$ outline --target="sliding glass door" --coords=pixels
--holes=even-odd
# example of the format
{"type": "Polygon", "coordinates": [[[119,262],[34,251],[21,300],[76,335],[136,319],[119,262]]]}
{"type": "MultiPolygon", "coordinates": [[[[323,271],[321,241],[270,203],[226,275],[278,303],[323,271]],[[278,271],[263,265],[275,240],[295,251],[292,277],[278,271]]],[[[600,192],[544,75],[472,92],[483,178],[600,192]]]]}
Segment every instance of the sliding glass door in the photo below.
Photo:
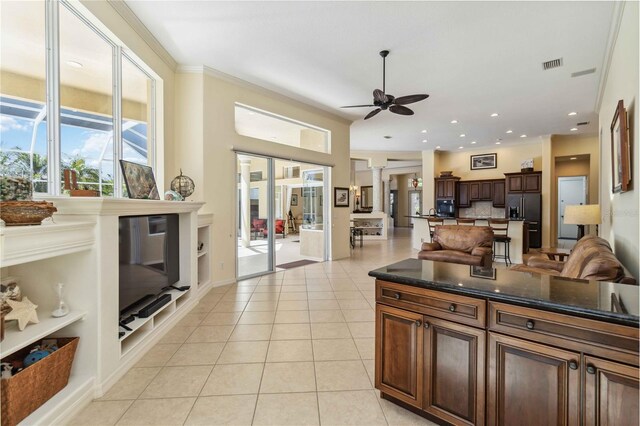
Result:
{"type": "Polygon", "coordinates": [[[272,227],[274,206],[273,159],[245,154],[237,154],[238,188],[237,265],[237,278],[245,278],[274,271],[273,240],[274,236],[272,227]]]}

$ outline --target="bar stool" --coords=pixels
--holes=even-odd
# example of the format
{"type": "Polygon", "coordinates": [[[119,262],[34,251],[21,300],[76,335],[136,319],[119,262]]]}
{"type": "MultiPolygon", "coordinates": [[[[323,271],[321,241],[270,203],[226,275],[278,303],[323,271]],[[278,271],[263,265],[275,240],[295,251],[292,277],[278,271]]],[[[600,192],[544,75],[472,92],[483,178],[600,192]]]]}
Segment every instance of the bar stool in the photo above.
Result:
{"type": "Polygon", "coordinates": [[[508,235],[509,219],[489,219],[488,222],[494,233],[493,244],[493,255],[492,260],[499,259],[504,259],[507,266],[512,263],[510,259],[510,245],[511,239],[508,235]],[[504,243],[504,250],[503,255],[496,255],[496,243],[504,243]]]}
{"type": "Polygon", "coordinates": [[[435,231],[435,227],[439,225],[443,225],[444,223],[444,219],[442,218],[428,218],[427,221],[430,237],[430,241],[433,242],[433,236],[435,231]]]}
{"type": "Polygon", "coordinates": [[[475,219],[459,218],[457,220],[456,218],[457,225],[467,225],[475,226],[475,219]]]}

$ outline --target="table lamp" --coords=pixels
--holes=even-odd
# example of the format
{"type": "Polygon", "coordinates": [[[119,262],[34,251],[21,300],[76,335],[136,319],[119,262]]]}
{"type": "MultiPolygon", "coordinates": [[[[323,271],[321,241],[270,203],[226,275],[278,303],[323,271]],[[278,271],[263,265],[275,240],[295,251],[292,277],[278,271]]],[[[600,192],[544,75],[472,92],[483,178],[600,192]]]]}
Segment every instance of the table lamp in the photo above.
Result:
{"type": "MultiPolygon", "coordinates": [[[[594,204],[592,205],[566,205],[564,213],[564,224],[578,225],[578,231],[577,240],[580,240],[584,235],[584,225],[597,225],[601,223],[601,214],[599,205],[594,204]]],[[[596,228],[596,235],[597,233],[597,226],[596,228]]]]}

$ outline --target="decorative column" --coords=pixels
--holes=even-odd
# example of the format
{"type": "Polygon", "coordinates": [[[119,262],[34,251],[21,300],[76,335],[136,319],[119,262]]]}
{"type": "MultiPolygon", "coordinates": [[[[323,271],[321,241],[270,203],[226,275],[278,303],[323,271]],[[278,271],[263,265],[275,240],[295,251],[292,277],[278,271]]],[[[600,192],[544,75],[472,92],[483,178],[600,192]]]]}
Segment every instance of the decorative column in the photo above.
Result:
{"type": "Polygon", "coordinates": [[[241,199],[241,238],[243,247],[250,247],[251,236],[250,199],[250,183],[251,159],[240,159],[241,177],[240,189],[241,199]]]}
{"type": "Polygon", "coordinates": [[[373,185],[373,212],[382,212],[382,167],[372,167],[373,185]]]}
{"type": "Polygon", "coordinates": [[[384,189],[383,187],[384,195],[383,210],[388,216],[390,213],[390,178],[386,180],[384,180],[384,189]]]}

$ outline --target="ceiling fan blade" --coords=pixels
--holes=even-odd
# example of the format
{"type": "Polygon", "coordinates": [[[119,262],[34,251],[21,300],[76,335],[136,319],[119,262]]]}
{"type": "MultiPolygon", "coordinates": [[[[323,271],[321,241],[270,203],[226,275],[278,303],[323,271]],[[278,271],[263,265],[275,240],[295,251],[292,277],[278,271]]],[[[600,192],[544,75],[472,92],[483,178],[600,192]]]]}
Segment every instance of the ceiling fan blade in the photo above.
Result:
{"type": "Polygon", "coordinates": [[[414,94],[416,95],[411,95],[403,96],[396,98],[394,102],[397,105],[404,105],[413,103],[421,101],[428,98],[430,96],[427,94],[414,94]]]}
{"type": "Polygon", "coordinates": [[[413,115],[414,113],[412,110],[406,107],[399,105],[391,105],[389,108],[390,111],[397,114],[404,115],[413,115]]]}
{"type": "Polygon", "coordinates": [[[396,99],[395,98],[393,95],[385,94],[385,103],[394,103],[392,102],[396,99]]]}
{"type": "Polygon", "coordinates": [[[369,107],[373,107],[376,105],[350,105],[348,106],[342,106],[339,108],[352,108],[369,107]]]}
{"type": "Polygon", "coordinates": [[[385,101],[385,95],[383,91],[379,89],[375,89],[373,92],[374,103],[375,102],[384,103],[385,101]]]}
{"type": "Polygon", "coordinates": [[[366,120],[374,116],[380,112],[381,110],[382,109],[378,108],[372,111],[364,117],[364,120],[366,120]]]}

